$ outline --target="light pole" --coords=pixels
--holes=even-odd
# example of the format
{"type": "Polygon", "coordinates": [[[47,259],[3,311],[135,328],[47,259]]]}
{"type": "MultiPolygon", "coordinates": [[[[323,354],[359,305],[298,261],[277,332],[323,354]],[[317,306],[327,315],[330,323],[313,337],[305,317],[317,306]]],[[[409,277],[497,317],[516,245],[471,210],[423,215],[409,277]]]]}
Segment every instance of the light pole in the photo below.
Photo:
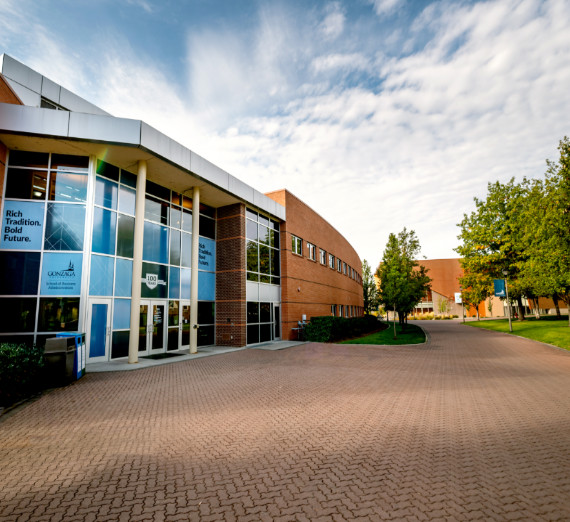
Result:
{"type": "Polygon", "coordinates": [[[512,325],[511,314],[511,310],[510,301],[508,295],[508,291],[507,278],[508,272],[507,270],[503,270],[503,274],[505,277],[505,289],[508,308],[509,329],[511,333],[513,332],[512,325]]]}
{"type": "Polygon", "coordinates": [[[459,286],[461,294],[462,313],[462,322],[465,323],[465,309],[464,302],[462,294],[462,285],[459,286]]]}

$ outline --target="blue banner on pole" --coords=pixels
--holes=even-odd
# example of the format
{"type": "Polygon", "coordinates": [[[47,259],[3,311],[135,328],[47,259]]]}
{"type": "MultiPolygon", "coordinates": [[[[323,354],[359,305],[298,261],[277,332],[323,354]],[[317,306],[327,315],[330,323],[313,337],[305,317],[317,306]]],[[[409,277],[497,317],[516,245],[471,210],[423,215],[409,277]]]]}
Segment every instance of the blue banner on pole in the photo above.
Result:
{"type": "Polygon", "coordinates": [[[494,282],[494,295],[498,297],[506,297],[505,284],[505,280],[503,279],[495,279],[494,282]]]}

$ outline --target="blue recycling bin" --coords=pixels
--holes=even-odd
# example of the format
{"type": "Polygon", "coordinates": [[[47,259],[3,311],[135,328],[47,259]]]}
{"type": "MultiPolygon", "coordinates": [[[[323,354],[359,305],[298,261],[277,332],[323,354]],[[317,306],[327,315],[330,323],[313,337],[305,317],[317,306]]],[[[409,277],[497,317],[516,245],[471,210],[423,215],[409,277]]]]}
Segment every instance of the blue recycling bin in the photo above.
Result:
{"type": "Polygon", "coordinates": [[[68,338],[73,337],[74,339],[76,350],[73,365],[73,380],[76,380],[80,378],[85,374],[86,362],[86,358],[85,333],[69,333],[63,332],[56,334],[56,338],[68,338]]]}

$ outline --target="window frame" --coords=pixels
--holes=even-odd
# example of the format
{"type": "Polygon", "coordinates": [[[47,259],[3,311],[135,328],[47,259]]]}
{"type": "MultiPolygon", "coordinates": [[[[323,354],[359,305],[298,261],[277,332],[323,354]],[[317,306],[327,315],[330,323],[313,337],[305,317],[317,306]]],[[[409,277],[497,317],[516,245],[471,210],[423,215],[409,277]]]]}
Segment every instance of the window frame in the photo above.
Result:
{"type": "Polygon", "coordinates": [[[302,256],[303,250],[302,246],[303,242],[303,240],[297,236],[293,234],[291,234],[292,244],[291,252],[296,255],[302,256]]]}

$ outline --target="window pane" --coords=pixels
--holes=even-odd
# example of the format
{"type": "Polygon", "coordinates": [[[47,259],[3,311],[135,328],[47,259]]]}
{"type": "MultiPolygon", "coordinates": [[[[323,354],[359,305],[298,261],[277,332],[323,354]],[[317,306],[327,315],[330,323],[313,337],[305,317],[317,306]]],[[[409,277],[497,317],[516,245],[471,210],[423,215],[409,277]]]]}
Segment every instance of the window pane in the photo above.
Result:
{"type": "Polygon", "coordinates": [[[215,344],[215,329],[214,325],[210,326],[202,326],[198,329],[197,342],[198,346],[207,346],[215,344]]]}
{"type": "Polygon", "coordinates": [[[174,299],[180,299],[180,269],[175,267],[170,267],[169,286],[169,298],[174,299]]]}
{"type": "Polygon", "coordinates": [[[247,241],[247,270],[253,272],[259,272],[258,261],[259,256],[258,251],[259,246],[257,242],[251,241],[247,241]]]}
{"type": "Polygon", "coordinates": [[[215,315],[215,302],[198,302],[198,322],[200,325],[209,324],[213,324],[215,315]]]}
{"type": "Polygon", "coordinates": [[[141,297],[146,298],[167,298],[168,294],[168,267],[165,265],[143,263],[142,270],[141,293],[141,297]]]}
{"type": "Polygon", "coordinates": [[[33,332],[35,324],[36,306],[37,301],[36,298],[5,298],[0,300],[0,316],[2,319],[0,322],[0,332],[33,332]]]}
{"type": "Polygon", "coordinates": [[[118,191],[118,184],[105,178],[97,177],[96,179],[95,200],[95,204],[98,205],[115,210],[117,209],[118,191]]]}
{"type": "Polygon", "coordinates": [[[247,279],[248,281],[252,281],[259,282],[259,274],[251,272],[247,272],[247,279]]]}
{"type": "Polygon", "coordinates": [[[260,322],[264,322],[266,323],[271,322],[271,303],[263,302],[261,303],[260,304],[260,322]]]}
{"type": "Polygon", "coordinates": [[[61,154],[52,154],[51,165],[51,169],[64,169],[68,168],[74,170],[80,170],[87,169],[89,165],[89,158],[85,156],[67,155],[61,154]]]}
{"type": "Polygon", "coordinates": [[[259,321],[259,303],[255,302],[247,302],[247,323],[258,323],[259,321]]]}
{"type": "Polygon", "coordinates": [[[165,202],[149,196],[146,196],[145,201],[145,219],[148,220],[166,225],[168,224],[169,203],[165,202]]]}
{"type": "Polygon", "coordinates": [[[49,154],[47,153],[34,152],[11,150],[9,158],[9,162],[11,166],[19,166],[41,168],[47,168],[48,164],[49,154]]]}
{"type": "Polygon", "coordinates": [[[179,302],[171,300],[169,301],[168,318],[168,326],[179,326],[179,302]]]}
{"type": "Polygon", "coordinates": [[[172,207],[170,210],[170,225],[175,228],[179,228],[181,227],[182,217],[182,213],[181,209],[176,207],[172,207]]]}
{"type": "Polygon", "coordinates": [[[259,272],[263,274],[270,274],[270,265],[269,248],[265,245],[259,244],[259,272]]]}
{"type": "Polygon", "coordinates": [[[182,266],[187,267],[191,267],[192,245],[192,238],[191,234],[183,233],[181,235],[181,262],[182,266]]]}
{"type": "Polygon", "coordinates": [[[144,226],[143,253],[143,260],[167,264],[168,262],[168,228],[151,223],[145,221],[144,226]]]}
{"type": "Polygon", "coordinates": [[[120,180],[122,184],[126,185],[133,188],[136,188],[136,184],[137,176],[134,174],[130,172],[123,170],[121,170],[121,176],[120,180]]]}
{"type": "Polygon", "coordinates": [[[279,256],[279,250],[274,249],[270,249],[271,265],[271,275],[278,276],[280,275],[279,256]]]}
{"type": "Polygon", "coordinates": [[[269,230],[267,226],[259,225],[259,241],[265,244],[270,244],[269,230]]]}
{"type": "Polygon", "coordinates": [[[133,258],[134,244],[134,231],[135,219],[132,217],[118,214],[118,225],[117,248],[117,256],[133,258]]]}
{"type": "MultiPolygon", "coordinates": [[[[41,253],[37,252],[0,252],[0,273],[2,276],[0,279],[0,295],[37,295],[38,291],[40,260],[41,253]]],[[[4,317],[0,316],[4,322],[4,317]]]]}
{"type": "Polygon", "coordinates": [[[92,254],[91,257],[90,282],[89,291],[90,295],[105,296],[112,296],[113,294],[114,258],[92,254]]]}
{"type": "Polygon", "coordinates": [[[130,331],[121,331],[113,332],[112,336],[111,359],[126,357],[128,356],[129,345],[130,331]]]}
{"type": "Polygon", "coordinates": [[[117,258],[116,261],[115,286],[115,296],[126,297],[131,297],[132,289],[132,266],[133,262],[130,260],[117,258]]]}
{"type": "Polygon", "coordinates": [[[114,299],[113,326],[113,330],[126,329],[130,329],[130,315],[131,301],[128,299],[114,299]]]}
{"type": "Polygon", "coordinates": [[[180,298],[188,300],[190,299],[191,289],[191,270],[187,269],[181,269],[181,293],[180,298]]]}
{"type": "Polygon", "coordinates": [[[259,325],[255,324],[256,325],[248,325],[247,328],[247,344],[254,344],[259,342],[259,325]]]}
{"type": "Polygon", "coordinates": [[[52,171],[50,179],[50,192],[49,199],[52,200],[70,202],[85,202],[87,193],[87,183],[88,179],[87,172],[81,173],[61,171],[56,172],[52,171]]]}
{"type": "Polygon", "coordinates": [[[163,200],[170,201],[170,190],[162,186],[150,181],[146,181],[146,193],[156,197],[163,200]]]}
{"type": "Polygon", "coordinates": [[[181,235],[180,231],[176,230],[171,230],[170,235],[170,264],[179,266],[181,259],[181,235]]]}
{"type": "Polygon", "coordinates": [[[258,227],[257,223],[250,220],[246,220],[246,235],[247,239],[253,240],[257,240],[258,238],[258,227]]]}
{"type": "Polygon", "coordinates": [[[8,171],[6,185],[6,198],[27,199],[35,199],[44,200],[46,195],[47,179],[47,171],[40,171],[9,168],[8,171]]]}
{"type": "Polygon", "coordinates": [[[199,231],[199,235],[206,238],[215,239],[215,220],[213,219],[207,218],[203,216],[200,216],[199,231]]]}
{"type": "Polygon", "coordinates": [[[258,218],[258,213],[248,208],[246,210],[246,214],[247,218],[249,218],[257,222],[258,218]]]}
{"type": "Polygon", "coordinates": [[[80,299],[78,298],[41,298],[39,308],[38,331],[78,331],[78,322],[80,299]]]}
{"type": "Polygon", "coordinates": [[[182,229],[187,232],[191,233],[192,231],[192,214],[190,210],[183,209],[182,220],[182,229]]]}
{"type": "Polygon", "coordinates": [[[82,205],[70,205],[54,203],[49,203],[47,209],[46,228],[44,248],[47,250],[83,250],[83,242],[85,215],[85,207],[82,205]]]}
{"type": "Polygon", "coordinates": [[[116,227],[117,213],[97,207],[95,207],[93,217],[92,251],[94,252],[115,255],[115,250],[116,227]]]}
{"type": "Polygon", "coordinates": [[[97,160],[97,171],[96,169],[97,174],[104,177],[119,182],[119,168],[101,160],[97,160]]]}
{"type": "Polygon", "coordinates": [[[259,217],[259,223],[263,225],[268,227],[269,225],[269,218],[260,214],[259,217]]]}
{"type": "Polygon", "coordinates": [[[135,215],[135,206],[136,194],[134,190],[125,187],[121,185],[119,188],[119,211],[131,215],[135,215]]]}
{"type": "Polygon", "coordinates": [[[260,342],[266,342],[271,340],[271,331],[272,325],[270,324],[261,324],[260,327],[260,342]]]}

